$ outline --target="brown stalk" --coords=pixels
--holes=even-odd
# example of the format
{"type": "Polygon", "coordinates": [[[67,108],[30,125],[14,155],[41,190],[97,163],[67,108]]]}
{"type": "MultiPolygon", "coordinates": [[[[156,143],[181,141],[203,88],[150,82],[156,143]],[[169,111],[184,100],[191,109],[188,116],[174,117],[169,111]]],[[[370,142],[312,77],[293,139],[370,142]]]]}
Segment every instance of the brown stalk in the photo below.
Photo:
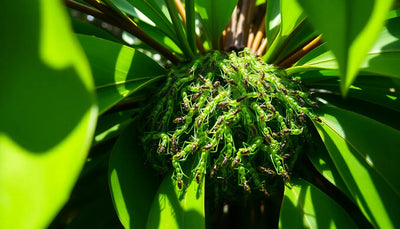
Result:
{"type": "Polygon", "coordinates": [[[102,12],[96,9],[76,1],[72,0],[64,0],[65,3],[67,7],[68,7],[87,14],[106,22],[112,24],[117,24],[117,22],[108,17],[102,12]]]}
{"type": "Polygon", "coordinates": [[[178,64],[180,61],[172,52],[156,41],[152,38],[140,28],[138,26],[133,20],[127,17],[122,16],[107,6],[103,4],[97,0],[86,0],[84,1],[96,8],[98,10],[102,12],[107,19],[105,21],[118,27],[130,33],[150,46],[156,50],[168,59],[174,64],[178,64]]]}
{"type": "Polygon", "coordinates": [[[253,14],[254,10],[255,0],[243,0],[240,8],[238,21],[236,29],[236,40],[235,45],[238,49],[242,49],[246,46],[248,38],[249,38],[250,25],[253,18],[253,14]]]}
{"type": "Polygon", "coordinates": [[[251,44],[253,43],[255,34],[254,35],[254,31],[253,27],[254,29],[254,24],[251,24],[250,26],[249,33],[247,41],[247,47],[251,48],[251,44]]]}
{"type": "MultiPolygon", "coordinates": [[[[253,21],[253,17],[255,9],[255,0],[248,0],[248,3],[249,5],[246,12],[245,13],[245,17],[244,32],[244,37],[247,38],[249,37],[251,22],[253,21]]],[[[247,43],[247,40],[246,41],[247,43]]]]}
{"type": "Polygon", "coordinates": [[[236,6],[232,14],[230,21],[226,30],[226,33],[224,50],[228,50],[233,49],[235,44],[236,30],[237,21],[238,11],[238,6],[236,6]]]}
{"type": "Polygon", "coordinates": [[[264,16],[259,26],[256,34],[252,45],[251,48],[251,52],[255,54],[259,47],[259,46],[264,35],[265,29],[265,16],[264,16]]]}
{"type": "Polygon", "coordinates": [[[247,14],[249,10],[252,6],[250,5],[252,0],[242,0],[240,5],[236,28],[235,33],[234,46],[239,50],[244,48],[245,41],[246,35],[248,33],[248,29],[247,32],[245,28],[246,26],[246,19],[248,16],[247,14]]]}
{"type": "MultiPolygon", "coordinates": [[[[185,9],[182,4],[180,0],[174,0],[176,6],[184,24],[186,25],[186,14],[185,9]]],[[[200,39],[196,33],[196,45],[200,52],[201,53],[205,53],[205,49],[200,39]]]]}
{"type": "Polygon", "coordinates": [[[308,43],[302,48],[298,50],[291,55],[277,65],[282,68],[287,68],[291,66],[299,60],[305,55],[317,47],[322,44],[321,35],[319,35],[308,43]]]}
{"type": "Polygon", "coordinates": [[[263,38],[259,47],[256,52],[256,55],[259,56],[263,55],[265,52],[267,44],[267,39],[265,38],[263,38]]]}
{"type": "Polygon", "coordinates": [[[220,42],[220,48],[221,46],[223,50],[224,49],[226,41],[227,32],[227,28],[230,28],[230,21],[227,26],[223,31],[221,35],[220,42]]]}

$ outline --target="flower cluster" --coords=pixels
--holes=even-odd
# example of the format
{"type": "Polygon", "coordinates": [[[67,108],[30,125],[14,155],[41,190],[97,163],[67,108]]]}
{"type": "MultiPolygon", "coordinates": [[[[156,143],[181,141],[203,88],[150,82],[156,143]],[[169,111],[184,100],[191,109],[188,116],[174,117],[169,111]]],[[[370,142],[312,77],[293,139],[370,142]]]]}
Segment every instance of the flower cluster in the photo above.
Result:
{"type": "Polygon", "coordinates": [[[160,92],[154,103],[149,121],[150,128],[143,139],[145,145],[153,158],[157,155],[161,160],[172,164],[176,184],[180,189],[184,187],[183,179],[185,175],[181,165],[191,157],[196,162],[191,171],[197,182],[201,182],[204,175],[208,174],[215,178],[220,178],[222,187],[226,189],[228,182],[235,182],[249,192],[253,189],[258,189],[268,195],[267,181],[277,175],[282,177],[286,181],[290,180],[289,174],[290,168],[302,146],[307,130],[305,123],[308,118],[315,121],[320,121],[311,111],[311,107],[317,105],[302,88],[299,82],[286,76],[284,72],[266,64],[247,50],[226,55],[216,51],[201,57],[188,64],[171,69],[165,86],[160,92]]]}

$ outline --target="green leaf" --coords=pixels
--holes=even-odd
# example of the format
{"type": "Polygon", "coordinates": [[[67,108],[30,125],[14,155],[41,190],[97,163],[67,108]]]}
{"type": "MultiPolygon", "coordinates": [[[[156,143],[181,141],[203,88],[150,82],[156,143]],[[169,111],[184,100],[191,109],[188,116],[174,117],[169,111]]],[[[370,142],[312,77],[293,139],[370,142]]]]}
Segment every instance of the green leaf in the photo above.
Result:
{"type": "MultiPolygon", "coordinates": [[[[399,101],[400,97],[400,80],[393,78],[378,76],[363,75],[359,75],[356,80],[350,88],[348,94],[348,98],[354,98],[371,103],[369,106],[376,105],[385,107],[392,110],[391,112],[396,111],[400,112],[400,105],[399,101]]],[[[325,75],[326,80],[316,82],[312,82],[306,85],[310,88],[315,88],[315,90],[323,92],[324,91],[330,94],[334,93],[336,94],[340,94],[339,83],[337,79],[330,79],[325,75]]],[[[336,102],[340,103],[345,102],[339,98],[335,98],[336,102]]],[[[385,115],[386,119],[388,117],[388,113],[378,112],[382,115],[385,115]]]]}
{"type": "Polygon", "coordinates": [[[132,116],[138,112],[137,109],[126,110],[102,115],[98,117],[98,119],[94,137],[92,147],[106,140],[112,139],[121,134],[121,132],[128,124],[132,122],[132,116]]]}
{"type": "Polygon", "coordinates": [[[196,26],[195,1],[193,0],[188,0],[186,1],[185,2],[186,22],[186,31],[187,39],[189,43],[191,49],[194,54],[198,53],[197,52],[196,41],[196,34],[195,30],[196,26]]]}
{"type": "MultiPolygon", "coordinates": [[[[362,72],[373,74],[378,74],[396,78],[400,78],[400,67],[397,63],[400,56],[400,43],[399,39],[400,35],[400,16],[387,21],[377,40],[368,53],[363,63],[360,67],[362,72]]],[[[338,69],[338,64],[332,52],[328,50],[328,46],[324,44],[309,53],[296,63],[294,67],[288,69],[288,73],[291,74],[301,71],[308,71],[318,69],[338,69]]]]}
{"type": "Polygon", "coordinates": [[[3,46],[0,55],[0,67],[1,71],[0,84],[0,152],[0,219],[2,228],[46,228],[67,200],[81,170],[93,136],[97,113],[94,96],[94,88],[88,63],[72,32],[67,13],[59,1],[6,1],[2,2],[2,12],[0,16],[0,25],[3,31],[0,41],[3,46]]]}
{"type": "Polygon", "coordinates": [[[114,203],[119,219],[125,228],[145,228],[149,211],[158,186],[160,183],[156,173],[151,169],[145,165],[145,161],[142,147],[140,143],[139,134],[137,127],[138,123],[134,122],[125,129],[113,148],[109,164],[110,187],[114,203]]]}
{"type": "Polygon", "coordinates": [[[308,21],[303,21],[303,23],[299,25],[296,29],[296,31],[291,34],[290,38],[277,55],[277,56],[274,61],[274,63],[280,63],[284,61],[284,58],[287,58],[291,54],[298,50],[300,47],[304,47],[307,44],[313,39],[317,36],[316,32],[308,21]]]}
{"type": "Polygon", "coordinates": [[[116,7],[120,10],[150,25],[154,28],[160,29],[164,33],[175,42],[178,40],[174,31],[174,28],[170,20],[167,16],[170,16],[161,10],[163,6],[164,8],[165,2],[161,5],[158,3],[161,1],[148,0],[142,1],[144,0],[106,0],[108,4],[116,7]]]}
{"type": "Polygon", "coordinates": [[[211,45],[214,50],[218,49],[219,45],[219,40],[221,36],[222,32],[227,25],[231,17],[233,11],[239,0],[195,0],[195,4],[199,14],[200,14],[206,34],[207,38],[211,45]]]}
{"type": "Polygon", "coordinates": [[[383,25],[392,4],[392,0],[381,1],[377,0],[357,0],[349,1],[343,0],[339,1],[319,0],[298,0],[306,12],[311,23],[315,26],[317,30],[323,34],[323,38],[338,60],[341,74],[341,86],[342,94],[346,95],[351,84],[356,77],[358,70],[378,35],[383,25]]]}
{"type": "Polygon", "coordinates": [[[295,181],[293,186],[290,187],[286,186],[281,211],[279,228],[288,228],[292,229],[299,228],[357,228],[354,222],[344,209],[328,196],[312,185],[305,181],[300,179],[295,181]]]}
{"type": "MultiPolygon", "coordinates": [[[[172,39],[167,36],[160,30],[158,28],[143,22],[139,21],[137,22],[138,26],[144,30],[148,35],[161,44],[168,49],[172,51],[176,54],[182,54],[182,52],[181,50],[172,39]]],[[[149,46],[145,48],[147,49],[151,49],[151,47],[149,46]]]]}
{"type": "MultiPolygon", "coordinates": [[[[351,197],[351,196],[344,182],[336,168],[326,149],[325,145],[323,143],[320,139],[314,141],[315,146],[307,150],[307,156],[317,171],[331,183],[341,190],[344,193],[348,196],[351,197]]],[[[319,139],[318,135],[315,136],[319,139]]]]}
{"type": "Polygon", "coordinates": [[[361,66],[362,71],[374,74],[379,74],[388,76],[400,79],[400,65],[397,63],[400,58],[400,17],[396,17],[387,21],[385,26],[374,45],[373,45],[366,58],[361,66]]]}
{"type": "Polygon", "coordinates": [[[266,19],[266,31],[268,43],[267,53],[264,55],[263,59],[268,63],[272,63],[276,60],[277,56],[286,43],[290,40],[291,36],[295,35],[294,31],[304,20],[306,17],[302,9],[295,0],[273,0],[268,2],[267,12],[266,19]]]}
{"type": "Polygon", "coordinates": [[[193,59],[194,55],[186,38],[183,22],[180,18],[179,15],[178,10],[173,0],[165,0],[167,7],[173,23],[177,37],[178,41],[178,44],[185,55],[188,59],[193,59]]]}
{"type": "Polygon", "coordinates": [[[156,62],[144,54],[134,49],[127,46],[93,37],[83,35],[79,35],[78,37],[88,58],[93,71],[100,112],[101,114],[129,95],[165,76],[165,70],[156,62]]]}
{"type": "Polygon", "coordinates": [[[256,0],[255,5],[258,6],[262,4],[265,4],[266,2],[266,0],[256,0]]]}
{"type": "Polygon", "coordinates": [[[197,184],[192,175],[191,179],[184,179],[184,184],[186,184],[184,189],[180,190],[169,174],[164,180],[158,190],[151,208],[148,219],[147,228],[178,228],[183,229],[187,228],[194,229],[205,229],[204,191],[204,178],[199,185],[197,184]]]}
{"type": "Polygon", "coordinates": [[[400,202],[400,181],[397,176],[398,166],[394,162],[400,159],[400,155],[398,151],[400,144],[398,140],[400,137],[400,131],[355,113],[331,106],[325,106],[318,110],[318,112],[324,124],[315,124],[323,140],[336,167],[351,193],[355,201],[373,225],[382,228],[394,228],[400,226],[400,221],[397,215],[400,202]]]}

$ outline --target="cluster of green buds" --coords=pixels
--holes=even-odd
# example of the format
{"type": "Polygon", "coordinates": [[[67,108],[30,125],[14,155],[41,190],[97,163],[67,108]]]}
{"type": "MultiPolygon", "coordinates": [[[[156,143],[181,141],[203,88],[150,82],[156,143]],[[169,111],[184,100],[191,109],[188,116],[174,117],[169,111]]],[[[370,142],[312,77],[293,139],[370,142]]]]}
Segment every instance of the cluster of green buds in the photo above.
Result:
{"type": "Polygon", "coordinates": [[[285,72],[268,65],[252,54],[247,49],[236,54],[234,52],[228,55],[215,51],[188,63],[173,68],[168,75],[166,84],[154,100],[154,104],[148,117],[150,128],[142,140],[151,158],[157,157],[159,161],[164,161],[171,165],[174,170],[173,178],[179,190],[184,187],[184,176],[189,176],[182,170],[182,164],[190,158],[197,162],[190,172],[199,184],[207,173],[211,178],[220,178],[223,189],[230,182],[236,183],[246,191],[259,190],[268,195],[268,180],[275,176],[281,176],[284,181],[290,181],[288,161],[293,159],[302,146],[301,138],[307,130],[306,119],[321,122],[312,112],[312,107],[317,105],[302,88],[297,81],[285,75],[285,72]]]}

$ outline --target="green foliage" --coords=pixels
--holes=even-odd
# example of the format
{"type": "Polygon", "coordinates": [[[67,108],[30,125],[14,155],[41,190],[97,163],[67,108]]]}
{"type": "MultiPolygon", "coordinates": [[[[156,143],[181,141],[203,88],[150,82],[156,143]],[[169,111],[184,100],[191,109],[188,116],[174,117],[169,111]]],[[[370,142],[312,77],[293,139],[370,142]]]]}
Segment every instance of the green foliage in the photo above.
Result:
{"type": "Polygon", "coordinates": [[[129,46],[117,37],[73,18],[71,26],[61,1],[6,1],[2,3],[3,12],[0,16],[2,51],[0,55],[0,228],[77,228],[90,226],[94,228],[212,228],[227,222],[248,226],[292,228],[399,228],[400,224],[397,214],[400,203],[400,186],[397,165],[399,159],[400,116],[400,22],[398,1],[325,1],[281,0],[251,1],[258,9],[243,11],[243,6],[232,0],[182,0],[185,11],[186,25],[174,0],[144,0],[64,1],[67,6],[103,19],[122,29],[130,28],[133,36],[144,33],[155,40],[150,42],[144,35],[142,43],[129,46]],[[254,18],[244,18],[243,28],[251,28],[255,35],[260,24],[265,26],[266,50],[260,58],[246,56],[246,51],[232,54],[222,51],[231,18],[242,18],[248,11],[257,13],[254,18]],[[236,208],[245,209],[238,217],[226,219],[221,207],[213,207],[220,206],[234,212],[236,208]],[[234,131],[217,132],[223,120],[232,121],[234,131]],[[286,133],[301,121],[303,126],[296,139],[286,133]],[[172,68],[164,58],[158,61],[146,54],[157,52],[176,64],[172,68]],[[221,169],[225,159],[230,162],[229,169],[221,169]],[[226,108],[217,107],[222,102],[227,102],[226,108]],[[268,112],[273,120],[264,121],[268,112]],[[203,44],[207,53],[200,53],[203,44]],[[278,109],[271,112],[270,104],[278,109]],[[224,216],[215,220],[212,215],[224,216]]]}
{"type": "Polygon", "coordinates": [[[320,109],[323,124],[316,126],[324,142],[335,165],[338,170],[356,202],[366,215],[375,227],[395,228],[399,226],[399,222],[394,212],[400,202],[399,181],[396,176],[397,170],[397,164],[387,162],[398,159],[398,150],[400,144],[397,140],[400,136],[399,131],[375,121],[351,112],[333,107],[327,106],[320,109]],[[383,158],[381,149],[385,149],[383,158]],[[372,144],[366,144],[366,142],[375,142],[372,144]]]}
{"type": "Polygon", "coordinates": [[[237,4],[238,0],[195,0],[195,4],[199,14],[203,22],[203,26],[205,31],[205,34],[209,43],[209,46],[216,50],[219,46],[219,40],[222,32],[228,23],[236,4],[237,4]]]}
{"type": "Polygon", "coordinates": [[[165,70],[156,62],[141,52],[123,45],[94,37],[79,35],[77,36],[86,54],[92,68],[94,77],[99,108],[99,114],[103,113],[128,96],[132,93],[159,79],[165,75],[165,70]]]}
{"type": "Polygon", "coordinates": [[[355,228],[356,225],[347,212],[339,205],[320,190],[311,184],[310,184],[305,181],[300,179],[292,186],[285,188],[285,194],[282,205],[282,209],[280,219],[280,228],[355,228]]]}
{"type": "Polygon", "coordinates": [[[371,47],[380,31],[392,4],[392,0],[379,1],[375,0],[363,1],[362,0],[350,1],[343,0],[334,2],[325,0],[323,1],[309,1],[299,0],[299,2],[306,12],[310,21],[314,24],[317,30],[323,34],[323,38],[336,57],[340,68],[341,78],[341,89],[343,94],[346,95],[352,83],[356,77],[359,68],[365,58],[365,55],[371,47]]]}
{"type": "Polygon", "coordinates": [[[67,15],[62,5],[56,1],[49,2],[41,1],[7,1],[3,6],[4,11],[0,17],[3,34],[1,40],[4,48],[0,55],[1,60],[0,95],[0,173],[0,219],[2,228],[45,228],[69,198],[69,194],[83,166],[92,138],[97,115],[97,106],[95,105],[93,81],[88,64],[78,43],[70,28],[67,15]]]}

